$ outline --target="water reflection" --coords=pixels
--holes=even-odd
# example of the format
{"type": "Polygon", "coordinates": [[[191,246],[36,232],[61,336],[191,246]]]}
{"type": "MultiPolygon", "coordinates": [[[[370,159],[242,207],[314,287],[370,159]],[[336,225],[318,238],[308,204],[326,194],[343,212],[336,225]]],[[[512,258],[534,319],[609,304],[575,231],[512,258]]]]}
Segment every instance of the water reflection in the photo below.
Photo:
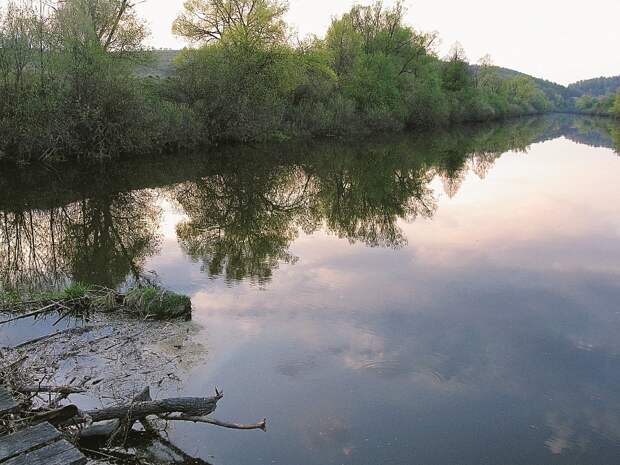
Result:
{"type": "Polygon", "coordinates": [[[48,285],[66,277],[113,287],[140,273],[143,260],[158,251],[159,197],[148,187],[174,185],[158,192],[177,204],[187,219],[177,226],[177,237],[187,255],[201,264],[203,271],[213,278],[223,276],[229,283],[249,279],[258,284],[267,284],[280,264],[296,263],[289,247],[301,232],[310,234],[324,227],[336,236],[373,247],[402,248],[408,241],[398,222],[432,217],[436,209],[436,193],[430,186],[435,177],[440,177],[445,194],[454,199],[469,171],[484,179],[498,158],[507,151],[525,152],[532,143],[563,136],[588,145],[620,148],[620,128],[609,120],[565,117],[516,120],[507,124],[464,127],[423,136],[394,136],[384,140],[252,149],[232,149],[206,161],[198,156],[152,163],[130,162],[128,166],[104,167],[78,173],[70,169],[52,174],[33,170],[0,176],[0,188],[7,194],[0,202],[2,245],[0,249],[0,274],[4,288],[27,284],[48,285]]]}
{"type": "Polygon", "coordinates": [[[212,277],[224,276],[229,282],[249,279],[260,284],[268,282],[277,266],[296,262],[288,250],[300,231],[311,233],[322,228],[353,243],[361,242],[370,247],[400,248],[408,242],[398,224],[399,220],[412,221],[419,217],[431,218],[436,208],[436,200],[429,185],[436,175],[441,176],[447,193],[452,197],[456,194],[463,178],[471,168],[483,178],[496,159],[508,150],[525,150],[530,142],[548,127],[549,120],[538,119],[487,128],[466,128],[458,131],[434,133],[431,139],[400,136],[387,141],[358,144],[334,144],[315,146],[308,150],[272,157],[260,152],[241,152],[222,161],[213,168],[214,173],[197,180],[178,185],[167,192],[189,218],[177,227],[178,238],[187,254],[203,264],[203,270],[212,277]]]}
{"type": "MultiPolygon", "coordinates": [[[[185,377],[184,394],[195,395],[210,391],[215,384],[227,387],[227,400],[219,415],[236,419],[270,417],[270,433],[241,435],[178,424],[169,432],[174,443],[216,464],[280,463],[373,465],[379,463],[440,465],[616,463],[620,448],[620,316],[617,305],[620,294],[620,200],[616,182],[620,169],[618,131],[609,121],[562,116],[456,129],[423,136],[409,135],[380,140],[237,149],[206,157],[156,162],[154,172],[145,167],[137,178],[110,179],[110,186],[83,181],[74,189],[57,189],[58,199],[29,196],[34,186],[0,200],[0,209],[7,219],[20,212],[19,229],[33,223],[38,234],[22,233],[22,244],[37,238],[32,248],[46,254],[34,262],[47,264],[53,254],[63,275],[118,283],[127,275],[154,267],[165,286],[192,294],[196,321],[205,325],[201,340],[209,348],[208,361],[185,377]],[[104,276],[88,275],[88,263],[114,262],[104,276]]],[[[13,261],[4,266],[6,279],[31,266],[27,247],[1,242],[13,261]]],[[[138,173],[139,163],[121,168],[138,173]]],[[[45,266],[38,277],[51,273],[45,266]]],[[[19,227],[9,221],[7,231],[19,227]]]]}
{"type": "Polygon", "coordinates": [[[140,274],[143,261],[158,251],[157,228],[161,212],[155,201],[155,193],[147,191],[137,191],[81,200],[64,206],[41,210],[3,210],[0,218],[0,285],[5,289],[54,287],[57,283],[67,279],[88,283],[94,283],[114,288],[120,286],[129,275],[136,276],[140,274]]]}
{"type": "Polygon", "coordinates": [[[169,194],[181,207],[189,219],[177,225],[177,234],[182,247],[190,257],[203,263],[203,270],[212,277],[223,276],[229,281],[238,281],[248,278],[260,284],[268,281],[279,263],[291,263],[296,260],[289,252],[290,243],[297,237],[297,228],[303,225],[311,229],[309,209],[309,181],[304,174],[294,166],[271,166],[254,157],[239,157],[217,173],[194,182],[184,183],[170,190],[169,194]]]}

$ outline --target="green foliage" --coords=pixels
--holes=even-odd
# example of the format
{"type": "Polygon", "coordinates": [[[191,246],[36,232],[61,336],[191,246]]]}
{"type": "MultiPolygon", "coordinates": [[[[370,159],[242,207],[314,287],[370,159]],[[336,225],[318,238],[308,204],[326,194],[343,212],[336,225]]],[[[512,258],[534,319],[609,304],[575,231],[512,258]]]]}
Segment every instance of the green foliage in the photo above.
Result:
{"type": "Polygon", "coordinates": [[[589,95],[584,95],[575,99],[575,107],[578,112],[593,115],[612,116],[615,112],[616,96],[610,94],[602,97],[596,97],[589,95]]]}
{"type": "Polygon", "coordinates": [[[124,300],[124,306],[131,311],[143,316],[148,316],[158,319],[169,319],[181,316],[188,316],[191,312],[191,299],[187,296],[176,294],[159,287],[150,286],[144,287],[137,287],[129,289],[125,295],[124,300]]]}
{"type": "Polygon", "coordinates": [[[203,133],[210,140],[230,140],[249,141],[273,138],[282,128],[288,101],[294,88],[295,73],[293,67],[295,60],[292,52],[284,46],[263,47],[252,42],[237,42],[237,37],[195,50],[186,50],[179,58],[177,75],[174,79],[178,98],[190,105],[203,129],[203,133]]]}
{"type": "MultiPolygon", "coordinates": [[[[0,16],[0,91],[4,98],[0,100],[0,155],[25,160],[100,159],[142,153],[185,150],[220,142],[247,142],[284,139],[303,136],[331,136],[447,125],[455,122],[480,121],[566,109],[571,90],[492,66],[488,58],[478,66],[470,66],[461,45],[456,45],[447,58],[441,60],[434,51],[437,34],[417,31],[404,22],[405,8],[400,0],[388,9],[379,0],[368,6],[357,5],[339,18],[334,18],[324,39],[311,38],[293,46],[284,17],[288,4],[279,0],[188,0],[173,27],[175,33],[199,45],[176,55],[174,67],[154,77],[149,71],[163,66],[143,48],[147,30],[129,0],[65,0],[50,7],[12,1],[0,16]]],[[[576,101],[581,111],[609,115],[615,102],[607,96],[602,102],[576,101]]]]}
{"type": "Polygon", "coordinates": [[[174,293],[153,285],[132,287],[124,294],[119,293],[113,289],[88,285],[77,282],[73,282],[63,289],[32,292],[16,291],[0,291],[0,308],[10,309],[14,310],[45,305],[56,305],[58,310],[63,312],[70,310],[76,315],[89,311],[102,311],[106,312],[127,311],[138,316],[160,319],[171,319],[181,317],[187,317],[191,315],[191,299],[187,296],[174,293]]]}
{"type": "Polygon", "coordinates": [[[17,291],[11,290],[0,290],[0,308],[4,309],[9,308],[22,302],[21,295],[17,291]]]}
{"type": "MultiPolygon", "coordinates": [[[[11,1],[0,19],[0,92],[4,97],[0,102],[0,151],[21,159],[102,158],[161,148],[149,136],[158,131],[161,118],[155,116],[163,105],[154,105],[147,85],[133,73],[133,68],[147,57],[142,52],[142,42],[147,33],[144,25],[136,16],[132,6],[126,0],[67,0],[50,9],[11,1]]],[[[168,131],[168,137],[176,133],[168,131]]]]}
{"type": "Polygon", "coordinates": [[[72,283],[63,290],[61,294],[66,300],[74,300],[86,298],[91,290],[91,286],[78,282],[72,283]]]}
{"type": "Polygon", "coordinates": [[[285,42],[287,33],[287,27],[283,17],[288,9],[287,4],[279,0],[187,0],[184,4],[184,10],[173,23],[173,32],[178,35],[194,42],[203,42],[207,43],[220,40],[226,35],[232,36],[245,43],[249,42],[261,44],[281,44],[285,42]]]}
{"type": "Polygon", "coordinates": [[[613,110],[615,115],[620,118],[620,89],[619,89],[616,95],[613,110]]]}
{"type": "Polygon", "coordinates": [[[615,76],[607,78],[603,77],[581,81],[569,85],[568,88],[582,95],[589,95],[595,97],[601,97],[616,93],[620,88],[620,76],[615,76]]]}
{"type": "Polygon", "coordinates": [[[0,308],[7,308],[20,306],[27,302],[31,305],[44,305],[50,302],[58,301],[59,302],[69,301],[74,302],[88,299],[93,287],[79,282],[71,282],[71,283],[59,289],[52,288],[48,288],[44,290],[30,290],[27,288],[14,288],[0,291],[0,308]]]}

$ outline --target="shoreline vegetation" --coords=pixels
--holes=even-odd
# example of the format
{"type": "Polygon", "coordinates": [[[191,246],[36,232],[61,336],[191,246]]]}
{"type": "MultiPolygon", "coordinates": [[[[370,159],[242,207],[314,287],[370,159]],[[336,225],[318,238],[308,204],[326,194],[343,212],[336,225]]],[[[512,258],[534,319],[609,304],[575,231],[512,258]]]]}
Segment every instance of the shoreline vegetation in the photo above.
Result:
{"type": "Polygon", "coordinates": [[[46,290],[42,292],[25,292],[20,290],[0,291],[0,311],[16,313],[15,317],[0,321],[0,326],[23,319],[32,318],[54,313],[58,313],[59,317],[56,324],[67,318],[75,318],[96,312],[107,313],[123,312],[124,314],[145,320],[170,320],[181,318],[191,320],[192,307],[191,300],[188,296],[180,295],[151,284],[134,286],[122,292],[109,288],[74,282],[59,290],[46,290]]]}
{"type": "Polygon", "coordinates": [[[347,13],[333,20],[324,38],[295,39],[284,19],[288,4],[278,0],[187,0],[181,16],[171,21],[174,33],[195,45],[175,55],[172,72],[167,77],[143,76],[136,70],[150,66],[156,54],[144,45],[149,31],[129,0],[73,0],[45,2],[37,0],[10,0],[0,16],[0,159],[22,162],[129,157],[134,154],[175,153],[223,143],[250,143],[312,137],[316,138],[398,131],[561,111],[620,115],[620,93],[603,97],[579,96],[580,87],[568,88],[495,67],[488,56],[473,67],[458,43],[446,57],[437,56],[438,33],[419,32],[405,23],[405,9],[402,1],[389,8],[378,1],[369,6],[355,6],[347,13]]]}

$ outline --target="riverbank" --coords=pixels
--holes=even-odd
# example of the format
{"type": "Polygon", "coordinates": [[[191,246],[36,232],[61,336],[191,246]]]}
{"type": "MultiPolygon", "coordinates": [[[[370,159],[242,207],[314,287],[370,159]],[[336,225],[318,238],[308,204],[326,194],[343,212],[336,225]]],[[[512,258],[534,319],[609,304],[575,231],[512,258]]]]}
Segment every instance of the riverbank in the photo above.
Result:
{"type": "Polygon", "coordinates": [[[162,435],[170,423],[187,422],[197,424],[201,423],[235,429],[266,429],[265,421],[247,425],[219,421],[210,416],[224,395],[216,389],[212,397],[179,397],[183,374],[206,356],[208,350],[194,339],[200,328],[196,324],[177,319],[164,322],[133,318],[130,312],[107,314],[92,314],[85,318],[65,317],[61,309],[45,310],[23,314],[10,313],[2,315],[0,338],[0,371],[5,389],[16,399],[15,408],[0,415],[0,434],[10,434],[47,422],[59,429],[65,441],[76,445],[93,463],[102,464],[177,463],[175,457],[194,463],[204,463],[178,448],[162,435]],[[21,341],[7,346],[3,338],[4,331],[15,332],[16,326],[34,325],[48,328],[45,335],[21,341]],[[57,329],[61,321],[65,328],[57,329]]]}

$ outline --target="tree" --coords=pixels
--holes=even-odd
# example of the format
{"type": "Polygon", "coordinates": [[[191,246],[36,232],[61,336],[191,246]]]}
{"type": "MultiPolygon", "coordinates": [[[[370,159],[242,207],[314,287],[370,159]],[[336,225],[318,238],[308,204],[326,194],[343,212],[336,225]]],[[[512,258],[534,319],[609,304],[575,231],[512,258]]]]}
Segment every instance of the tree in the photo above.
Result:
{"type": "Polygon", "coordinates": [[[477,87],[486,90],[491,93],[495,93],[499,91],[501,87],[501,78],[498,73],[497,68],[494,64],[490,55],[486,55],[479,60],[476,76],[476,83],[477,87]]]}
{"type": "Polygon", "coordinates": [[[463,90],[471,84],[471,74],[466,54],[461,44],[455,42],[448,56],[446,57],[443,72],[443,83],[444,87],[447,91],[456,92],[463,90]]]}
{"type": "Polygon", "coordinates": [[[121,55],[142,50],[144,41],[149,34],[145,22],[138,17],[135,10],[136,4],[128,0],[66,0],[59,3],[56,13],[56,18],[59,29],[59,34],[64,40],[73,39],[85,46],[99,44],[103,51],[121,55]]]}
{"type": "Polygon", "coordinates": [[[38,19],[33,9],[24,4],[20,5],[14,2],[10,2],[4,15],[0,15],[0,75],[7,88],[11,83],[17,93],[24,88],[27,68],[32,62],[37,46],[38,19]]]}
{"type": "Polygon", "coordinates": [[[398,1],[393,8],[384,8],[382,2],[378,1],[370,6],[364,6],[356,5],[340,19],[333,20],[327,34],[326,40],[328,47],[334,52],[334,66],[339,74],[344,74],[353,67],[355,60],[362,55],[376,55],[381,54],[387,56],[396,63],[395,70],[397,75],[410,74],[415,74],[421,60],[428,56],[433,54],[433,47],[438,37],[436,33],[420,33],[405,25],[404,21],[405,9],[402,1],[398,1]]]}
{"type": "Polygon", "coordinates": [[[614,105],[613,110],[616,116],[620,118],[620,89],[618,89],[618,92],[617,92],[614,105]]]}
{"type": "Polygon", "coordinates": [[[283,18],[288,9],[288,4],[280,0],[187,0],[184,5],[184,12],[173,22],[173,32],[177,35],[185,38],[193,42],[200,42],[207,43],[220,40],[227,31],[233,30],[237,32],[237,37],[247,40],[270,44],[280,44],[285,42],[287,37],[287,28],[283,18]]]}
{"type": "Polygon", "coordinates": [[[373,129],[390,129],[401,128],[408,123],[415,107],[416,111],[421,107],[415,103],[418,86],[423,76],[429,75],[428,68],[435,59],[433,49],[437,37],[435,33],[426,34],[418,32],[404,24],[404,8],[402,2],[398,2],[391,8],[384,8],[382,2],[378,1],[370,6],[355,6],[339,19],[334,19],[327,33],[326,44],[333,57],[333,67],[339,78],[340,89],[345,99],[355,102],[357,113],[363,126],[373,129]]]}

